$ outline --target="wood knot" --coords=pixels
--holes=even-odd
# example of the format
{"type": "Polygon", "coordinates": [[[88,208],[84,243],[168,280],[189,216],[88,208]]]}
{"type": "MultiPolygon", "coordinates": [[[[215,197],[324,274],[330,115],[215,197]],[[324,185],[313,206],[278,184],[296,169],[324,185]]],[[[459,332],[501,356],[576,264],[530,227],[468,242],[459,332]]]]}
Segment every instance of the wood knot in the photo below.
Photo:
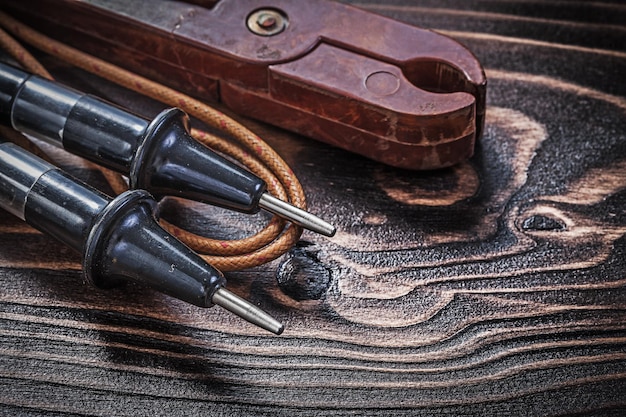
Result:
{"type": "Polygon", "coordinates": [[[522,230],[548,231],[558,231],[566,229],[566,224],[558,220],[547,216],[537,214],[529,217],[524,220],[522,224],[522,230]]]}
{"type": "Polygon", "coordinates": [[[318,300],[326,293],[330,285],[331,279],[331,273],[329,269],[322,264],[311,248],[313,244],[301,241],[298,245],[287,253],[285,259],[279,266],[277,272],[277,281],[279,286],[284,293],[297,301],[312,300],[318,300]]]}

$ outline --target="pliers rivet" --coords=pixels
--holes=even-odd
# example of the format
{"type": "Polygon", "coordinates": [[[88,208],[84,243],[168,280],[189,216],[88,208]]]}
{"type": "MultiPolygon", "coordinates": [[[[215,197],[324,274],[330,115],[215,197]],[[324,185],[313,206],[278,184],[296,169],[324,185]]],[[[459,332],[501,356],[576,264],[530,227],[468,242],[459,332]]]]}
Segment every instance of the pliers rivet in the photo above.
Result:
{"type": "Polygon", "coordinates": [[[263,9],[258,9],[250,14],[247,20],[247,25],[249,30],[258,35],[265,36],[272,36],[280,33],[288,26],[288,18],[283,12],[277,9],[271,9],[265,8],[263,9]]]}

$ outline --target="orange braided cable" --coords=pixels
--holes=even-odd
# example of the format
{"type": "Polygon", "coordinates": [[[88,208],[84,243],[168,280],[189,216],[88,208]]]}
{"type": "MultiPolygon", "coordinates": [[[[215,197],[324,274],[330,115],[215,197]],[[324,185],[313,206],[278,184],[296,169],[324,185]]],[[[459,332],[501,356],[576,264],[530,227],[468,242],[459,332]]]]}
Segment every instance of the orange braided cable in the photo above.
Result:
{"type": "Polygon", "coordinates": [[[108,183],[115,194],[118,195],[128,190],[129,188],[128,184],[122,175],[116,172],[100,166],[94,164],[94,168],[100,171],[105,179],[108,183]]]}
{"type": "MultiPolygon", "coordinates": [[[[188,96],[95,58],[46,37],[21,24],[0,11],[0,24],[15,35],[35,47],[109,80],[170,105],[179,107],[204,122],[228,133],[248,150],[248,152],[213,135],[194,129],[192,133],[196,139],[240,161],[253,172],[265,180],[271,193],[279,198],[284,199],[301,208],[306,209],[304,194],[301,185],[289,167],[276,152],[256,135],[227,116],[188,96]]],[[[275,259],[290,249],[298,240],[302,232],[300,227],[289,225],[283,234],[284,222],[275,216],[266,227],[256,235],[242,240],[228,241],[215,240],[193,234],[169,224],[163,223],[175,235],[194,249],[210,254],[204,258],[216,267],[225,271],[244,269],[259,265],[275,259]]],[[[105,170],[103,173],[117,193],[126,185],[120,177],[105,170]]]]}
{"type": "Polygon", "coordinates": [[[43,78],[52,79],[52,77],[48,71],[25,49],[6,32],[0,28],[0,43],[5,51],[26,69],[31,72],[37,74],[43,78]]]}
{"type": "MultiPolygon", "coordinates": [[[[253,236],[246,239],[225,241],[210,239],[197,235],[189,234],[184,230],[168,222],[162,222],[163,227],[198,252],[205,254],[218,255],[242,255],[258,250],[267,245],[279,236],[285,227],[285,221],[274,215],[268,225],[253,236]]],[[[197,129],[191,129],[191,133],[194,138],[209,147],[232,157],[241,162],[252,172],[263,179],[267,184],[268,191],[279,199],[287,200],[287,195],[284,188],[268,168],[255,158],[251,158],[245,150],[214,135],[197,129]]]]}
{"type": "MultiPolygon", "coordinates": [[[[162,227],[180,240],[184,240],[187,245],[197,252],[204,254],[216,256],[225,256],[244,255],[248,253],[256,251],[269,244],[283,231],[285,224],[283,220],[274,215],[266,227],[249,238],[245,239],[227,241],[212,239],[197,235],[189,232],[173,224],[162,219],[160,221],[162,227]]],[[[96,166],[101,172],[115,193],[120,194],[128,189],[128,185],[121,175],[108,169],[96,166]]],[[[31,143],[25,137],[24,139],[27,143],[31,143]]],[[[17,134],[15,131],[5,128],[17,134]]],[[[279,190],[284,193],[283,189],[279,190]]]]}
{"type": "Polygon", "coordinates": [[[236,144],[230,143],[219,137],[202,130],[191,128],[190,132],[192,137],[212,149],[232,157],[244,165],[249,170],[256,175],[265,179],[271,179],[266,181],[268,190],[276,197],[282,199],[288,198],[284,187],[271,170],[258,159],[250,155],[250,153],[236,144]]]}

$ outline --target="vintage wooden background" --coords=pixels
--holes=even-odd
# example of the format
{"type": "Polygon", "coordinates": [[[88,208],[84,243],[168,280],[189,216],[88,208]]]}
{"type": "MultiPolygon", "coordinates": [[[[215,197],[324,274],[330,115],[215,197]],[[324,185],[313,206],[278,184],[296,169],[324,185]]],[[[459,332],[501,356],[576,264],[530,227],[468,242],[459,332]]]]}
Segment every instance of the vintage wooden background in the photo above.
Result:
{"type": "MultiPolygon", "coordinates": [[[[283,259],[253,270],[228,275],[231,288],[286,322],[287,331],[276,338],[216,308],[205,311],[133,285],[109,291],[93,290],[83,284],[76,255],[0,211],[0,415],[99,415],[108,416],[209,415],[213,416],[422,415],[626,415],[626,6],[622,1],[472,0],[364,0],[358,6],[453,36],[470,47],[484,64],[489,79],[487,126],[474,159],[453,169],[424,173],[399,171],[265,125],[244,121],[279,149],[302,180],[312,211],[336,223],[340,231],[332,240],[306,233],[300,245],[283,259]]],[[[196,205],[171,204],[163,211],[210,235],[245,235],[263,220],[196,205]]],[[[65,80],[151,114],[156,106],[83,74],[57,67],[55,72],[65,80]]],[[[103,183],[96,175],[68,158],[63,166],[96,184],[103,183]]]]}

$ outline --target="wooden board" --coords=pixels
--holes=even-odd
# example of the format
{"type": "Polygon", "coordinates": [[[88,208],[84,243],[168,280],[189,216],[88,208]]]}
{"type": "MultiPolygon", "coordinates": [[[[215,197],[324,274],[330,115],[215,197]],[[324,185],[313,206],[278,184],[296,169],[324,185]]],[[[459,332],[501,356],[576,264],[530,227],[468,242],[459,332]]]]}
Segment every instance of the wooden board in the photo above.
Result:
{"type": "MultiPolygon", "coordinates": [[[[83,284],[76,255],[0,211],[0,415],[208,415],[217,416],[300,415],[623,415],[626,411],[626,39],[626,7],[619,1],[590,2],[423,0],[418,2],[367,0],[356,4],[419,26],[436,29],[465,43],[484,64],[489,81],[486,131],[473,159],[454,168],[437,172],[416,173],[389,168],[337,149],[245,119],[245,123],[268,139],[287,160],[304,184],[311,210],[338,225],[339,233],[331,240],[305,232],[301,244],[280,260],[249,271],[228,274],[230,288],[286,322],[287,331],[276,338],[216,308],[205,311],[133,285],[108,291],[94,290],[83,284]]],[[[199,205],[168,204],[164,212],[210,235],[245,235],[266,219],[262,214],[251,218],[199,205]]],[[[80,73],[57,67],[57,75],[79,88],[90,89],[150,116],[158,106],[80,73]]],[[[95,184],[104,184],[97,174],[69,158],[62,165],[95,184]]]]}

